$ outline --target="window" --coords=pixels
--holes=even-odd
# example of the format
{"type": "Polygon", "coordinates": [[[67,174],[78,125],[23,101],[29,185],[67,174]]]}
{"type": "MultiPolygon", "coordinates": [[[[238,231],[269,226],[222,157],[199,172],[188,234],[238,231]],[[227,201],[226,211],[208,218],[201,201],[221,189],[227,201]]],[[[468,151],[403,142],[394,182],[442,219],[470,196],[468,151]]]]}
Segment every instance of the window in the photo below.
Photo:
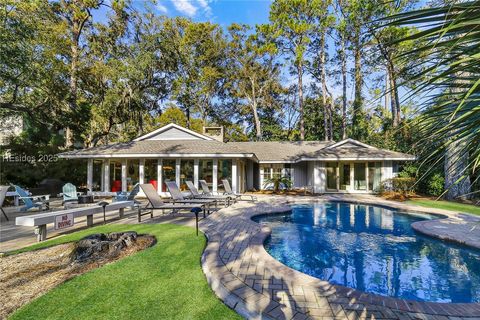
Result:
{"type": "Polygon", "coordinates": [[[162,171],[163,180],[162,191],[166,193],[167,190],[165,182],[174,181],[176,181],[176,170],[175,172],[176,165],[176,161],[174,160],[163,160],[162,171]]]}
{"type": "Polygon", "coordinates": [[[117,192],[122,191],[122,187],[121,174],[122,165],[120,161],[111,160],[110,163],[109,167],[110,173],[109,178],[110,176],[110,187],[112,192],[117,192]]]}
{"type": "Polygon", "coordinates": [[[158,161],[155,159],[146,159],[144,165],[144,183],[148,183],[153,185],[156,190],[157,190],[158,186],[157,185],[157,177],[158,179],[157,172],[157,165],[158,161]]]}
{"type": "Polygon", "coordinates": [[[219,160],[218,163],[217,184],[217,192],[222,193],[224,192],[223,184],[222,179],[227,179],[229,182],[231,187],[233,188],[232,183],[232,162],[231,158],[226,160],[219,160]]]}
{"type": "Polygon", "coordinates": [[[199,180],[205,180],[208,184],[212,184],[213,180],[213,161],[211,160],[200,160],[199,163],[199,180]]]}
{"type": "Polygon", "coordinates": [[[366,163],[355,163],[354,166],[354,186],[355,190],[367,190],[366,179],[366,163]]]}
{"type": "Polygon", "coordinates": [[[180,190],[184,191],[189,189],[188,188],[186,184],[186,181],[192,181],[193,183],[194,177],[194,160],[181,160],[180,175],[180,190]]]}
{"type": "Polygon", "coordinates": [[[337,163],[333,162],[327,162],[326,166],[327,176],[327,189],[332,190],[337,190],[337,163]]]}
{"type": "Polygon", "coordinates": [[[127,191],[131,191],[132,190],[134,185],[138,183],[139,183],[139,161],[140,160],[137,159],[133,160],[128,160],[127,163],[127,191]]]}
{"type": "Polygon", "coordinates": [[[340,189],[343,190],[348,190],[350,187],[350,164],[340,163],[340,167],[339,171],[340,175],[340,189]]]}
{"type": "Polygon", "coordinates": [[[380,185],[381,177],[381,162],[369,162],[368,165],[368,177],[369,181],[368,186],[369,191],[377,191],[380,185]]]}
{"type": "Polygon", "coordinates": [[[102,175],[103,160],[94,160],[93,163],[93,173],[92,190],[90,191],[100,191],[103,185],[103,181],[104,177],[102,175]]]}

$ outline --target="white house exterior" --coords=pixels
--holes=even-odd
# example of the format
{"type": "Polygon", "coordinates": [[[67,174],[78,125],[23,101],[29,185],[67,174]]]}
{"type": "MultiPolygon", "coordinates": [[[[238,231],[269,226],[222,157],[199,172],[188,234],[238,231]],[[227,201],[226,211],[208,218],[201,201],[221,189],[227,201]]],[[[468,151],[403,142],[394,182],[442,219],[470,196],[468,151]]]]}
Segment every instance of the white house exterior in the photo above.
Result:
{"type": "Polygon", "coordinates": [[[136,183],[152,183],[160,195],[165,195],[166,190],[164,182],[174,180],[181,188],[186,190],[185,181],[192,180],[197,187],[200,179],[207,180],[214,192],[222,192],[222,179],[230,179],[233,190],[239,192],[262,189],[267,186],[265,180],[277,176],[289,176],[293,183],[294,188],[309,188],[316,193],[337,192],[366,193],[374,192],[382,181],[394,177],[394,169],[399,162],[414,160],[414,156],[407,154],[376,148],[352,139],[343,140],[339,142],[311,141],[247,142],[222,142],[215,130],[212,135],[200,134],[174,124],[170,124],[127,143],[120,143],[63,153],[58,156],[69,159],[86,159],[88,164],[87,177],[87,189],[94,191],[127,191],[136,183]]]}

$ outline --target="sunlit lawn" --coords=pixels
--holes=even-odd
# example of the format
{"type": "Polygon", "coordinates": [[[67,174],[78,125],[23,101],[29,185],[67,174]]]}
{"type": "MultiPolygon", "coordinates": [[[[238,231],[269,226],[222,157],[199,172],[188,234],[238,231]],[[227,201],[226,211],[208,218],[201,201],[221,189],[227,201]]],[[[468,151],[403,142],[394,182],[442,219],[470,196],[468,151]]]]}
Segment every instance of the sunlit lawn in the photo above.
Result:
{"type": "Polygon", "coordinates": [[[148,225],[113,225],[96,227],[38,244],[27,249],[27,250],[75,240],[89,234],[101,232],[113,232],[131,230],[156,236],[158,242],[155,246],[111,264],[99,268],[68,281],[14,313],[11,319],[181,319],[241,319],[238,315],[219,300],[210,288],[201,269],[200,260],[206,241],[204,235],[197,236],[192,228],[182,226],[163,224],[152,224],[148,225]]]}
{"type": "Polygon", "coordinates": [[[461,212],[472,213],[470,214],[480,215],[480,206],[471,205],[448,201],[438,201],[426,199],[412,199],[406,202],[408,203],[421,206],[435,208],[461,212]]]}

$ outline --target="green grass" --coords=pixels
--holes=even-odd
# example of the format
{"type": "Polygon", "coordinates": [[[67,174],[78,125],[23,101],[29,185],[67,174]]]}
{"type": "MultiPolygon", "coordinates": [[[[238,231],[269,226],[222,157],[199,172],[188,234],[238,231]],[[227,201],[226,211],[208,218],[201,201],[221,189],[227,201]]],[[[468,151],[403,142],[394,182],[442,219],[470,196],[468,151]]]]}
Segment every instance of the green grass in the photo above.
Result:
{"type": "Polygon", "coordinates": [[[241,317],[222,303],[214,294],[210,288],[201,269],[200,260],[206,241],[204,236],[197,236],[192,228],[166,224],[152,224],[148,225],[113,225],[96,227],[71,234],[67,236],[40,243],[17,252],[31,250],[76,240],[93,233],[104,232],[114,232],[131,230],[156,236],[157,245],[116,262],[91,271],[64,283],[18,310],[8,319],[241,319],[241,317]]]}
{"type": "Polygon", "coordinates": [[[411,199],[406,203],[427,207],[449,210],[459,212],[464,212],[473,214],[480,215],[480,207],[478,206],[447,201],[438,201],[426,199],[411,199]]]}

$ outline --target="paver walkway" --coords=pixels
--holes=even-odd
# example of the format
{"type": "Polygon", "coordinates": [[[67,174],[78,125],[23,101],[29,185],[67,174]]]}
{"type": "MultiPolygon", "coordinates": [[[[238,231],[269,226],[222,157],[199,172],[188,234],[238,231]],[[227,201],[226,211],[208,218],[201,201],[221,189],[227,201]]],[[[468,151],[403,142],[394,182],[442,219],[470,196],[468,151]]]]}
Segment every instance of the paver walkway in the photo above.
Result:
{"type": "MultiPolygon", "coordinates": [[[[273,258],[264,250],[263,243],[270,232],[268,227],[259,225],[251,220],[252,216],[262,213],[284,212],[290,210],[286,202],[289,198],[270,198],[254,203],[240,203],[211,215],[199,224],[208,237],[208,244],[202,259],[202,267],[213,290],[226,304],[248,319],[262,318],[279,319],[389,319],[412,319],[441,320],[480,319],[480,303],[460,304],[422,303],[364,293],[353,289],[331,284],[289,268],[273,258]]],[[[349,196],[341,196],[338,200],[360,201],[378,205],[389,205],[407,209],[408,206],[368,197],[347,199],[349,196]]],[[[408,209],[431,212],[438,211],[409,205],[408,209]]],[[[453,214],[441,211],[448,214],[454,219],[460,219],[453,214]]],[[[323,199],[335,200],[335,197],[324,197],[323,199]]],[[[300,202],[309,198],[295,198],[300,202]]]]}

